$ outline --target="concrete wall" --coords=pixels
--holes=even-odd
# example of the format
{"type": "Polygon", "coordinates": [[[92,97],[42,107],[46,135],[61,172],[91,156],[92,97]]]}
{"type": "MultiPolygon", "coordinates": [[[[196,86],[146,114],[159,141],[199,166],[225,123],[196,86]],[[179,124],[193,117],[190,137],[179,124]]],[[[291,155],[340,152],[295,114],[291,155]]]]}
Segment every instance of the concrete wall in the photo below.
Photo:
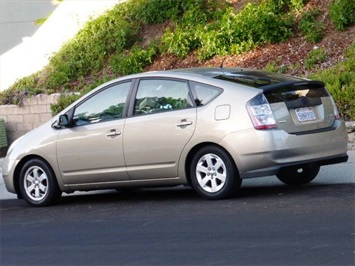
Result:
{"type": "MultiPolygon", "coordinates": [[[[50,95],[40,94],[24,100],[23,104],[21,106],[13,105],[0,105],[0,118],[5,120],[7,136],[8,141],[9,145],[16,139],[24,134],[29,131],[48,121],[52,116],[50,108],[50,103],[56,103],[60,95],[61,94],[54,94],[50,95]]],[[[0,154],[1,157],[1,151],[0,154]]]]}

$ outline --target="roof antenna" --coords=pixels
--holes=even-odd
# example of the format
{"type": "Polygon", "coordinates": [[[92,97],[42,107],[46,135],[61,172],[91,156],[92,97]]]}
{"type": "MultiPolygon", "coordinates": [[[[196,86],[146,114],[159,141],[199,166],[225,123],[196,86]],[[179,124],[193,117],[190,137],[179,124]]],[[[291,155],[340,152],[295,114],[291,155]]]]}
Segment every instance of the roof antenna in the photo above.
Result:
{"type": "Polygon", "coordinates": [[[226,57],[225,57],[219,67],[219,68],[223,68],[225,66],[223,66],[226,59],[226,57]]]}

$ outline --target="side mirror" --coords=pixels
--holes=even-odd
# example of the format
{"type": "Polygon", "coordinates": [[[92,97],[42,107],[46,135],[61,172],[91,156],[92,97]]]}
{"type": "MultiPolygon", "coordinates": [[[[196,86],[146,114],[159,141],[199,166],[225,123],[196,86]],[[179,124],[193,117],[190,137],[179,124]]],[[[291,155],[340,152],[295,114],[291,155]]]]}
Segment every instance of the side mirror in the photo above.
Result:
{"type": "Polygon", "coordinates": [[[69,125],[69,119],[67,114],[62,114],[64,115],[60,115],[59,118],[58,124],[59,126],[63,126],[65,127],[69,125]]]}
{"type": "Polygon", "coordinates": [[[70,122],[68,114],[64,114],[59,116],[58,120],[55,121],[52,125],[53,128],[58,129],[62,129],[62,127],[68,127],[68,129],[71,125],[71,120],[70,122]]]}

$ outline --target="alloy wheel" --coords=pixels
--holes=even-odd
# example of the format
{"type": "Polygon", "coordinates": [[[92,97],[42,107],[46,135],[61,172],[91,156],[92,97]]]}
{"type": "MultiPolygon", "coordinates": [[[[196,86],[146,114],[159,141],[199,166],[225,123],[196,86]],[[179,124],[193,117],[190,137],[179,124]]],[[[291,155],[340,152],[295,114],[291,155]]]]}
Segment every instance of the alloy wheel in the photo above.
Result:
{"type": "Polygon", "coordinates": [[[28,197],[34,201],[39,201],[43,200],[46,196],[48,191],[48,178],[44,170],[38,166],[32,166],[26,171],[23,182],[24,182],[24,188],[26,193],[28,197]]]}
{"type": "Polygon", "coordinates": [[[226,166],[222,159],[218,156],[214,154],[210,153],[201,157],[198,162],[196,168],[196,174],[197,180],[201,188],[207,192],[212,193],[218,192],[222,189],[226,182],[226,178],[227,174],[226,166]]]}

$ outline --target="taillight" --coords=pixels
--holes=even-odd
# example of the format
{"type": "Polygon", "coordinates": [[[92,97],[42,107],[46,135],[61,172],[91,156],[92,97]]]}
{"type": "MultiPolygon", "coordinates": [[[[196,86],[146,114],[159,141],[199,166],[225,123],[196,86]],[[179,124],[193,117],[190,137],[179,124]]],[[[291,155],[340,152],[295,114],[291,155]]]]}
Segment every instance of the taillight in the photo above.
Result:
{"type": "Polygon", "coordinates": [[[330,96],[331,102],[332,102],[334,115],[336,120],[340,120],[340,115],[335,102],[332,96],[330,96]]]}
{"type": "Polygon", "coordinates": [[[276,122],[270,106],[267,100],[263,94],[259,94],[248,102],[247,105],[248,112],[249,114],[255,129],[259,130],[263,130],[272,129],[276,128],[276,122]]]}

